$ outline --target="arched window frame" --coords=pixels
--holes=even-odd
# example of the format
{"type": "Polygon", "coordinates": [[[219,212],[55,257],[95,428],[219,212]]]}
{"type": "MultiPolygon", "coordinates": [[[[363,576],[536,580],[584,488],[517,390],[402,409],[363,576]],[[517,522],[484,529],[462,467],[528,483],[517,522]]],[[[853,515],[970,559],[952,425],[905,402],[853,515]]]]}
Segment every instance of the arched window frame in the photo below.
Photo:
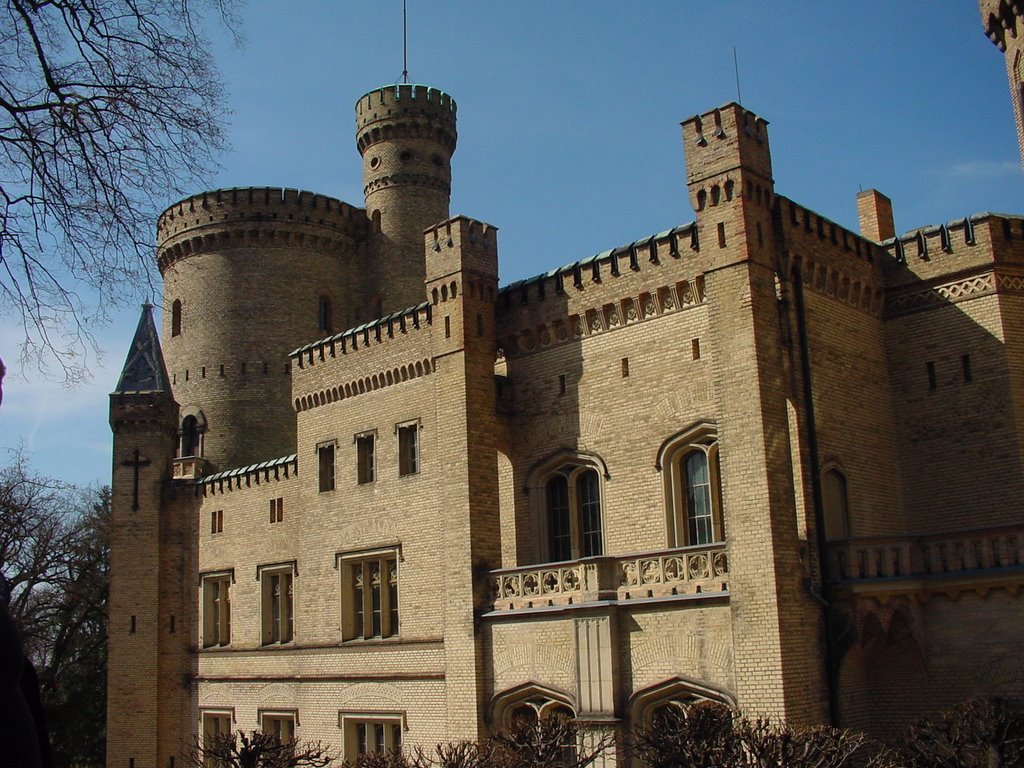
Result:
{"type": "Polygon", "coordinates": [[[835,462],[829,462],[824,465],[821,474],[821,481],[822,515],[825,528],[824,537],[826,541],[836,541],[850,538],[852,534],[849,497],[849,482],[846,474],[841,465],[835,462]]]}
{"type": "Polygon", "coordinates": [[[527,489],[533,499],[534,527],[537,558],[539,562],[562,562],[603,555],[605,551],[606,510],[604,481],[610,478],[607,467],[599,457],[582,453],[562,451],[543,461],[530,473],[531,481],[527,489]],[[568,558],[559,556],[567,553],[557,553],[553,541],[552,484],[565,482],[565,507],[568,519],[568,558]],[[582,485],[589,478],[593,481],[597,497],[588,499],[582,485]],[[587,505],[596,505],[597,527],[586,526],[586,516],[594,512],[594,506],[587,505]]]}
{"type": "Polygon", "coordinates": [[[516,714],[524,709],[532,710],[538,719],[550,716],[563,709],[571,718],[576,718],[575,698],[566,692],[532,681],[528,681],[493,696],[490,706],[491,721],[496,729],[506,729],[511,726],[516,714]]]}
{"type": "Polygon", "coordinates": [[[198,409],[190,408],[183,411],[179,427],[177,457],[182,458],[202,457],[204,453],[206,422],[203,412],[198,409]]]}
{"type": "Polygon", "coordinates": [[[700,546],[725,541],[725,527],[722,497],[722,487],[716,426],[710,422],[698,422],[667,439],[659,449],[655,466],[663,475],[667,538],[669,547],[700,546]],[[694,531],[691,527],[691,514],[687,499],[689,487],[687,479],[687,462],[695,455],[704,457],[708,483],[708,502],[710,506],[710,537],[694,537],[694,531]]]}
{"type": "Polygon", "coordinates": [[[626,709],[629,724],[634,728],[650,726],[654,713],[662,707],[683,704],[701,700],[712,701],[733,708],[737,706],[736,699],[729,691],[700,681],[679,676],[664,680],[634,693],[627,702],[626,709]]]}

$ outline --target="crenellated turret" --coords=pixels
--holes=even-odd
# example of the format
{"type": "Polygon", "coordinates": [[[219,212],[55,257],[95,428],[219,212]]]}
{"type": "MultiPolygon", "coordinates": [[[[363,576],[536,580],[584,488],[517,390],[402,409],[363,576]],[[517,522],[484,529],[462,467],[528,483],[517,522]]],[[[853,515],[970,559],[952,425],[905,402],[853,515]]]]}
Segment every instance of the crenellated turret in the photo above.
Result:
{"type": "Polygon", "coordinates": [[[421,85],[403,84],[375,89],[364,95],[356,104],[357,146],[363,158],[366,209],[372,228],[370,244],[372,272],[377,293],[366,298],[377,315],[421,302],[425,274],[422,233],[427,228],[449,217],[451,161],[457,142],[455,100],[440,90],[421,85]]]}
{"type": "Polygon", "coordinates": [[[168,208],[158,220],[158,261],[164,280],[163,336],[171,388],[182,407],[178,455],[189,462],[176,468],[176,477],[191,477],[295,452],[295,419],[290,403],[291,380],[287,354],[299,342],[323,337],[353,323],[363,291],[358,285],[357,256],[364,247],[368,224],[362,211],[333,198],[293,189],[259,187],[217,190],[192,196],[168,208]]]}

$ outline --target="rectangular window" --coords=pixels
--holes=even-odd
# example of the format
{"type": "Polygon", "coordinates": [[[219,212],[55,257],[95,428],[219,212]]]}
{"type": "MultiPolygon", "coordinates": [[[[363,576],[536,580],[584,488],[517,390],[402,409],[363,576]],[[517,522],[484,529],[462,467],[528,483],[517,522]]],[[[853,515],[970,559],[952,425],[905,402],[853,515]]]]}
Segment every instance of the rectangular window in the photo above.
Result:
{"type": "Polygon", "coordinates": [[[404,476],[418,473],[420,464],[418,432],[420,426],[416,423],[401,425],[397,426],[399,455],[399,475],[404,476]]]}
{"type": "Polygon", "coordinates": [[[271,711],[260,711],[260,727],[263,732],[274,736],[282,742],[289,742],[295,739],[296,712],[292,711],[287,712],[271,711]]]}
{"type": "Polygon", "coordinates": [[[385,638],[397,635],[399,630],[398,557],[394,549],[354,555],[339,555],[342,582],[343,640],[385,638]]]}
{"type": "Polygon", "coordinates": [[[932,360],[926,363],[926,370],[928,381],[929,389],[933,390],[937,389],[937,378],[935,364],[932,360]]]}
{"type": "Polygon", "coordinates": [[[344,757],[346,761],[354,761],[359,754],[382,754],[401,751],[404,715],[397,713],[339,713],[339,727],[343,730],[344,746],[344,757]]]}
{"type": "Polygon", "coordinates": [[[319,473],[319,492],[333,491],[335,488],[335,442],[331,442],[317,446],[319,473]]]}
{"type": "Polygon", "coordinates": [[[202,625],[202,647],[224,646],[230,644],[230,587],[232,577],[230,573],[209,574],[202,577],[202,608],[203,612],[202,625]]]}
{"type": "Polygon", "coordinates": [[[971,383],[973,380],[970,355],[965,353],[961,358],[963,379],[964,383],[971,383]]]}
{"type": "Polygon", "coordinates": [[[292,641],[294,620],[293,611],[294,568],[290,565],[286,567],[265,568],[260,571],[261,591],[261,603],[262,645],[287,643],[292,641]]]}
{"type": "Polygon", "coordinates": [[[279,523],[283,521],[283,511],[284,507],[283,502],[283,498],[270,499],[270,523],[279,523]]]}
{"type": "MultiPolygon", "coordinates": [[[[228,737],[232,732],[232,711],[204,711],[201,716],[201,723],[204,748],[208,749],[213,747],[215,739],[228,737]]],[[[211,760],[205,764],[209,768],[214,768],[218,764],[211,760]]]]}
{"type": "Polygon", "coordinates": [[[362,485],[375,482],[375,433],[367,433],[365,434],[357,435],[355,439],[357,448],[357,482],[362,485]]]}
{"type": "Polygon", "coordinates": [[[212,512],[211,513],[211,534],[223,533],[223,510],[217,510],[212,512]]]}

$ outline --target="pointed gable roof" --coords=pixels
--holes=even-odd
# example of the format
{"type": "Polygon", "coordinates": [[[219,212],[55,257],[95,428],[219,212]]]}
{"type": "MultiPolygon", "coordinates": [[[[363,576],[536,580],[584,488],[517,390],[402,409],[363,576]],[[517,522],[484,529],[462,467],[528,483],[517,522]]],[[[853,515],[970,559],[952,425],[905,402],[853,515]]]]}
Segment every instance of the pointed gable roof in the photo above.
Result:
{"type": "Polygon", "coordinates": [[[117,386],[114,394],[140,392],[169,392],[168,377],[157,332],[152,315],[153,304],[142,304],[142,314],[117,386]]]}

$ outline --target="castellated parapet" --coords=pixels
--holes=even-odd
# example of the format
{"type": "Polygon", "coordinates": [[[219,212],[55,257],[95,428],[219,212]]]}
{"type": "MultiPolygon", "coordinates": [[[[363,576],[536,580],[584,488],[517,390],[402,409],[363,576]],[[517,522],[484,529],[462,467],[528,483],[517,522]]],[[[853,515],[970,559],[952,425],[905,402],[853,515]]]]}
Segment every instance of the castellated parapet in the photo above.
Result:
{"type": "Polygon", "coordinates": [[[165,285],[163,323],[164,350],[174,394],[184,414],[196,410],[208,472],[227,469],[294,452],[295,420],[290,404],[290,369],[287,356],[297,340],[317,338],[350,322],[362,300],[362,282],[355,266],[364,246],[368,223],[362,211],[332,198],[291,189],[243,188],[205,192],[172,205],[158,221],[158,259],[165,285]]]}
{"type": "Polygon", "coordinates": [[[379,293],[370,300],[376,316],[422,300],[423,272],[422,233],[424,229],[448,218],[451,181],[451,158],[456,146],[456,106],[453,98],[438,90],[420,85],[403,84],[375,89],[361,97],[356,105],[357,146],[362,156],[366,210],[371,222],[370,265],[379,293]]]}
{"type": "Polygon", "coordinates": [[[687,160],[687,184],[694,185],[712,177],[742,168],[755,173],[771,186],[773,180],[767,128],[768,122],[735,102],[730,102],[720,107],[682,122],[684,144],[687,160]]]}

